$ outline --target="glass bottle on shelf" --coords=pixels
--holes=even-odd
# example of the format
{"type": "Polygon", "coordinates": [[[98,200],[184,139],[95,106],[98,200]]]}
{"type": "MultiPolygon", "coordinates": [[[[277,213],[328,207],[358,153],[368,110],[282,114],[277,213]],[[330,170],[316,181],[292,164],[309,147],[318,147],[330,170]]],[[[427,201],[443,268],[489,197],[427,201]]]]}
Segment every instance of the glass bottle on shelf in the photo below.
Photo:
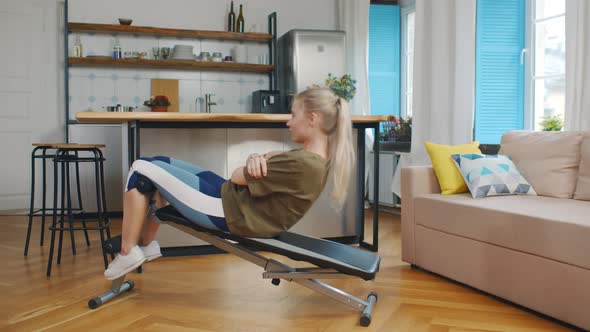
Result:
{"type": "Polygon", "coordinates": [[[113,45],[113,58],[117,59],[121,59],[122,57],[122,51],[120,43],[118,39],[118,38],[115,37],[113,45]]]}
{"type": "Polygon", "coordinates": [[[236,19],[234,11],[233,1],[231,1],[230,10],[228,17],[228,31],[233,32],[237,31],[236,30],[236,19]]]}
{"type": "Polygon", "coordinates": [[[240,4],[239,14],[237,19],[236,26],[236,31],[239,32],[244,32],[244,26],[245,24],[243,14],[243,6],[244,5],[240,4]]]}
{"type": "Polygon", "coordinates": [[[76,35],[73,47],[72,57],[83,57],[83,50],[81,40],[79,35],[76,35]]]}

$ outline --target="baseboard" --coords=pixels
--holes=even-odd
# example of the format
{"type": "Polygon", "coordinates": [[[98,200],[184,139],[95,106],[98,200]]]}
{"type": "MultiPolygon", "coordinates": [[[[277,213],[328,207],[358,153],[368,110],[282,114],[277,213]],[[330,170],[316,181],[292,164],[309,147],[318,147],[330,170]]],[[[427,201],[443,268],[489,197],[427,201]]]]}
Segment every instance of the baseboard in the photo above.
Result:
{"type": "Polygon", "coordinates": [[[16,209],[0,210],[0,216],[7,216],[22,215],[24,216],[28,215],[29,211],[29,209],[27,208],[23,208],[21,209],[16,209]]]}

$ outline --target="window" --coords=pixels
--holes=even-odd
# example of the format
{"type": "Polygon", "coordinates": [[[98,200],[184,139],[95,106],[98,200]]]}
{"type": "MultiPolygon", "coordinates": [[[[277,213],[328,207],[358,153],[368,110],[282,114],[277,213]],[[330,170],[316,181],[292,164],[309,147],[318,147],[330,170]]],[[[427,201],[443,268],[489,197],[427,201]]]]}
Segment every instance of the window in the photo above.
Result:
{"type": "Polygon", "coordinates": [[[543,130],[541,123],[545,116],[559,116],[563,120],[565,108],[565,0],[478,0],[477,5],[476,46],[476,91],[474,137],[482,143],[498,144],[503,133],[508,130],[521,129],[543,130]]]}
{"type": "Polygon", "coordinates": [[[530,83],[531,99],[530,107],[532,120],[531,129],[542,130],[541,122],[545,116],[558,116],[563,119],[565,108],[565,0],[531,0],[530,5],[530,12],[532,17],[530,25],[531,37],[531,44],[528,48],[531,52],[531,79],[530,83]]]}
{"type": "Polygon", "coordinates": [[[403,8],[401,10],[402,34],[402,87],[401,110],[401,116],[405,118],[406,117],[412,116],[413,104],[413,73],[414,53],[415,19],[415,6],[403,8]]]}
{"type": "Polygon", "coordinates": [[[396,5],[371,4],[369,11],[369,89],[371,104],[371,114],[376,115],[400,115],[400,7],[396,5]]]}

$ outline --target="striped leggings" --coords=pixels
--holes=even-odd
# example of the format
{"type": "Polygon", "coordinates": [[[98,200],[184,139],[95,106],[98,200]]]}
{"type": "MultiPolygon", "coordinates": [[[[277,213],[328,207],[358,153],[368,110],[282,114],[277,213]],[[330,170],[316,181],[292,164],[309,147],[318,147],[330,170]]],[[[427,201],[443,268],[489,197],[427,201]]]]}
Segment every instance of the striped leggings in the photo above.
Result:
{"type": "Polygon", "coordinates": [[[184,216],[192,222],[209,229],[229,231],[224,216],[221,197],[221,186],[226,180],[214,173],[181,160],[160,156],[150,158],[143,157],[134,162],[129,172],[126,187],[126,192],[137,187],[138,173],[151,180],[162,196],[166,200],[184,216]]]}

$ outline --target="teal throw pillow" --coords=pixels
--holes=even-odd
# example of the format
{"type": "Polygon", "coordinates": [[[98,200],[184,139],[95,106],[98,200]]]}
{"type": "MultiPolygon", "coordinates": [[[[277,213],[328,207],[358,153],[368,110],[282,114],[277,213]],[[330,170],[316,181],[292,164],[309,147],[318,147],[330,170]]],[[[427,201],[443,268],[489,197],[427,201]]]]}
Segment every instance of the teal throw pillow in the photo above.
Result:
{"type": "Polygon", "coordinates": [[[462,154],[453,154],[451,157],[464,179],[474,199],[475,198],[502,195],[537,195],[532,187],[521,174],[508,156],[504,155],[462,154]]]}

